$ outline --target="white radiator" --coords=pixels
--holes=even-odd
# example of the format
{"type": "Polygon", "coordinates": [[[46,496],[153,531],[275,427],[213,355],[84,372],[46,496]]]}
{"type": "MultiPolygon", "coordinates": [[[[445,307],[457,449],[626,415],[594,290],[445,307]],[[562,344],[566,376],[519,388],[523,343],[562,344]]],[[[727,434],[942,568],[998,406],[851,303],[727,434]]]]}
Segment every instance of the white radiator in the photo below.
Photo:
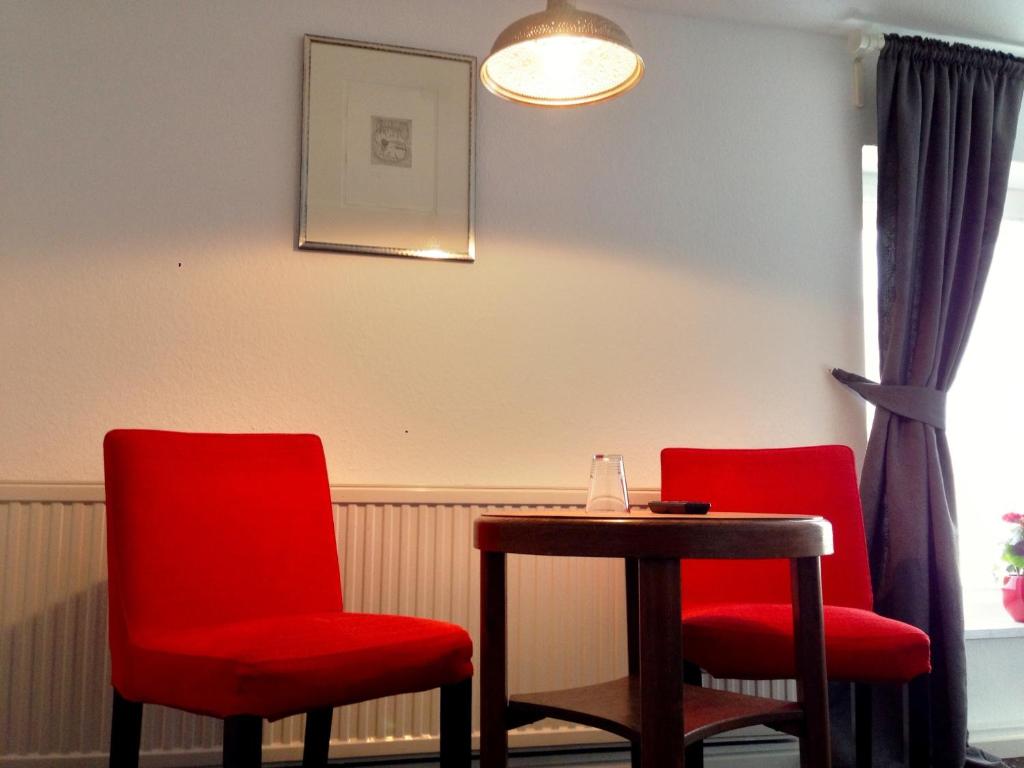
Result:
{"type": "MultiPolygon", "coordinates": [[[[106,635],[106,572],[102,488],[95,486],[0,486],[0,767],[61,764],[81,766],[104,765],[109,737],[111,696],[106,635]]],[[[477,639],[479,623],[479,555],[472,545],[472,523],[482,510],[500,506],[525,508],[577,502],[580,492],[557,491],[334,488],[332,492],[346,610],[396,613],[448,620],[464,626],[477,639]]],[[[510,691],[531,691],[583,685],[626,674],[623,568],[620,560],[512,556],[508,559],[510,691]]],[[[393,697],[337,710],[334,720],[331,751],[333,757],[428,752],[437,750],[438,696],[435,692],[393,697]]],[[[176,766],[218,762],[221,731],[218,721],[155,706],[145,707],[142,746],[145,766],[176,766]]],[[[512,734],[513,747],[614,741],[614,737],[592,729],[545,720],[512,734]]],[[[303,719],[290,718],[264,726],[264,760],[295,759],[301,755],[303,719]]],[[[793,697],[792,684],[715,681],[714,686],[779,697],[793,697]]]]}

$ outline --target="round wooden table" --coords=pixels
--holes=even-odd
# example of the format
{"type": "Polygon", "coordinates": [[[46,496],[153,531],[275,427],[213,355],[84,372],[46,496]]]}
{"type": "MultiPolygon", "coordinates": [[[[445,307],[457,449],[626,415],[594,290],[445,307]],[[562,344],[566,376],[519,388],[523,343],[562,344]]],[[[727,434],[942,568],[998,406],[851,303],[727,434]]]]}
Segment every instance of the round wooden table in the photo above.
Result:
{"type": "Polygon", "coordinates": [[[474,524],[475,545],[481,552],[481,768],[506,768],[508,730],[548,717],[594,726],[619,735],[631,741],[634,768],[683,768],[686,758],[684,748],[718,732],[762,723],[799,737],[802,767],[826,768],[830,765],[828,712],[819,557],[832,552],[831,524],[819,517],[732,513],[697,515],[654,514],[641,509],[618,515],[585,513],[574,509],[486,512],[474,524]],[[625,559],[627,600],[628,677],[582,688],[507,696],[507,656],[506,557],[508,553],[537,555],[613,557],[625,559]],[[791,560],[798,702],[786,702],[684,685],[679,559],[787,558],[791,560]]]}

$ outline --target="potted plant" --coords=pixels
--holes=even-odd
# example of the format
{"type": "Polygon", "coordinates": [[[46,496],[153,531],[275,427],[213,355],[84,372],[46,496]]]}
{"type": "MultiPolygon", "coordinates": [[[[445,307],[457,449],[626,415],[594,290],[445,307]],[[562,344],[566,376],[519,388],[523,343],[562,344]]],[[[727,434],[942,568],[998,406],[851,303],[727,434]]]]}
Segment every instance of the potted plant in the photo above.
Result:
{"type": "Polygon", "coordinates": [[[1003,520],[1012,524],[1011,533],[1004,546],[1002,558],[1007,564],[1006,573],[1003,580],[1003,604],[1007,611],[1016,622],[1024,622],[1024,514],[1013,512],[1009,512],[1002,516],[1003,520]]]}

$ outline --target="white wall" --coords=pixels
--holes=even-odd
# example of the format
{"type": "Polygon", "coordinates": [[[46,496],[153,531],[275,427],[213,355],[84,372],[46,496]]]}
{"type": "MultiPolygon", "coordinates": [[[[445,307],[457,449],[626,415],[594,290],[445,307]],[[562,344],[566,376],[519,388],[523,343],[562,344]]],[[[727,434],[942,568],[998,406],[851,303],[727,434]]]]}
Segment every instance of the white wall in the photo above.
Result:
{"type": "Polygon", "coordinates": [[[528,110],[479,92],[477,262],[470,265],[299,251],[294,247],[298,172],[302,34],[312,33],[484,55],[502,26],[541,5],[534,0],[353,0],[294,3],[242,0],[195,3],[6,1],[0,13],[0,481],[100,480],[102,434],[115,425],[220,430],[311,430],[323,435],[333,483],[582,487],[592,451],[622,451],[633,486],[658,485],[657,452],[663,445],[776,445],[836,441],[863,447],[861,405],[826,375],[826,367],[861,365],[859,118],[850,104],[849,63],[842,38],[709,22],[588,3],[623,24],[646,59],[648,76],[632,94],[606,105],[567,111],[528,110]]]}

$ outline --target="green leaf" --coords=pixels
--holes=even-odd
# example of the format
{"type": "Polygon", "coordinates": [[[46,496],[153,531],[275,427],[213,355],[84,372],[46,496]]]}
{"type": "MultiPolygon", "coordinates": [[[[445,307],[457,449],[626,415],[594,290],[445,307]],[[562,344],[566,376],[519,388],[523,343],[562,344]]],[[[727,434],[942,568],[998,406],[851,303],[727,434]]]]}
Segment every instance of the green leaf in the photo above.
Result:
{"type": "Polygon", "coordinates": [[[1010,565],[1014,572],[1019,573],[1024,572],[1024,547],[1021,542],[1009,542],[1005,545],[1002,556],[1002,559],[1010,565]]]}

